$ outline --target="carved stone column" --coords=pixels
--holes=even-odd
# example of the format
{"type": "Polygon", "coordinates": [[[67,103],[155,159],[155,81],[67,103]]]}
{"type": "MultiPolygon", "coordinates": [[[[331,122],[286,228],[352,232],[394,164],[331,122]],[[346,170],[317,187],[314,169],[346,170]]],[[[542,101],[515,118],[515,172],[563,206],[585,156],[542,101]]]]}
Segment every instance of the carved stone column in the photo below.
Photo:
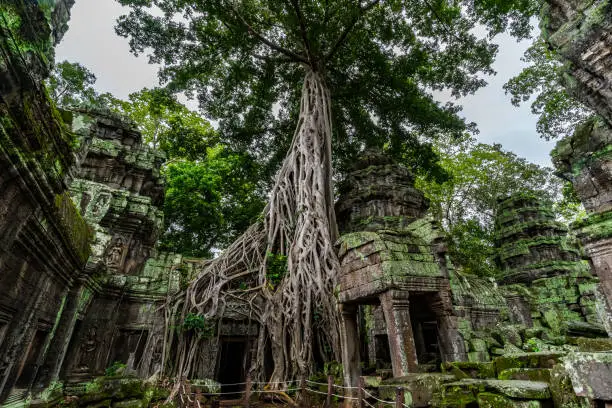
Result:
{"type": "MultiPolygon", "coordinates": [[[[37,314],[41,303],[45,300],[44,295],[47,291],[49,286],[49,279],[42,277],[39,283],[34,290],[36,294],[17,312],[9,324],[0,352],[0,401],[2,401],[7,397],[18,378],[18,371],[27,355],[19,354],[26,350],[23,345],[30,344],[36,331],[38,318],[37,314]]],[[[28,263],[23,263],[22,272],[28,268],[28,263]]]]}
{"type": "Polygon", "coordinates": [[[49,385],[50,383],[59,379],[60,371],[68,350],[68,346],[72,337],[77,320],[79,300],[83,290],[81,285],[70,290],[67,296],[61,316],[48,350],[36,384],[45,387],[49,385]]]}
{"type": "Polygon", "coordinates": [[[612,238],[585,243],[585,250],[590,257],[593,267],[600,279],[600,290],[605,299],[601,316],[603,323],[609,335],[612,335],[612,238]]]}
{"type": "Polygon", "coordinates": [[[352,304],[340,304],[342,320],[340,328],[341,332],[342,354],[342,360],[344,371],[344,384],[349,387],[359,387],[359,377],[361,374],[360,366],[359,343],[359,339],[357,313],[357,306],[352,304]]]}
{"type": "Polygon", "coordinates": [[[408,292],[396,290],[390,290],[380,295],[380,300],[385,318],[389,342],[393,373],[393,377],[400,377],[416,371],[417,363],[417,357],[410,317],[410,306],[408,292]]]}

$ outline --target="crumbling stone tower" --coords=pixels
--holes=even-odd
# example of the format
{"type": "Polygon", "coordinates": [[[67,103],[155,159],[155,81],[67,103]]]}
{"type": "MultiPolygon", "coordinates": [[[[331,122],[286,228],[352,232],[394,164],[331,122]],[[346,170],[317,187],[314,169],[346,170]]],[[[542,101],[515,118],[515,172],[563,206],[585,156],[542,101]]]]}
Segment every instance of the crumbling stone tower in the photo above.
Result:
{"type": "MultiPolygon", "coordinates": [[[[163,203],[164,189],[159,170],[164,160],[163,153],[150,148],[144,143],[140,134],[131,123],[109,112],[76,110],[71,113],[71,126],[79,141],[78,159],[79,165],[70,188],[71,197],[94,232],[92,251],[85,269],[92,278],[85,283],[69,310],[62,317],[62,327],[70,333],[72,347],[68,348],[61,375],[72,380],[88,381],[92,376],[103,374],[104,370],[114,362],[127,363],[129,369],[146,377],[159,369],[161,340],[158,332],[163,318],[157,310],[169,292],[178,290],[180,273],[160,266],[153,248],[163,227],[163,214],[160,207],[163,203]]],[[[172,256],[162,255],[162,261],[170,264],[179,262],[172,256]]]]}
{"type": "Polygon", "coordinates": [[[565,83],[568,92],[596,112],[600,116],[593,117],[577,129],[572,137],[559,142],[552,154],[554,164],[563,176],[572,182],[588,213],[588,219],[578,225],[586,252],[591,259],[594,271],[601,280],[601,288],[606,308],[604,323],[609,334],[612,334],[612,170],[612,60],[610,52],[612,48],[612,2],[608,0],[549,0],[544,13],[543,33],[551,48],[555,49],[566,64],[567,72],[565,83]]]}
{"type": "Polygon", "coordinates": [[[549,328],[557,334],[568,331],[574,331],[579,335],[583,330],[598,332],[603,330],[597,311],[595,295],[597,280],[591,275],[589,265],[581,259],[581,253],[569,236],[567,227],[556,220],[552,209],[531,193],[521,193],[499,200],[496,218],[496,244],[498,248],[498,261],[501,271],[499,282],[508,293],[507,300],[513,321],[530,327],[535,325],[549,328]]]}
{"type": "Polygon", "coordinates": [[[407,169],[390,161],[380,153],[369,151],[362,157],[344,183],[336,211],[342,236],[339,241],[339,258],[342,266],[339,275],[339,299],[342,309],[342,334],[345,383],[354,386],[359,375],[359,334],[358,309],[360,305],[373,305],[383,312],[374,315],[384,317],[385,337],[374,341],[387,342],[394,376],[402,376],[417,370],[419,360],[434,352],[444,361],[458,361],[466,358],[463,340],[457,330],[457,317],[453,311],[445,247],[440,233],[432,219],[425,216],[428,204],[422,193],[414,188],[413,178],[407,169]]]}

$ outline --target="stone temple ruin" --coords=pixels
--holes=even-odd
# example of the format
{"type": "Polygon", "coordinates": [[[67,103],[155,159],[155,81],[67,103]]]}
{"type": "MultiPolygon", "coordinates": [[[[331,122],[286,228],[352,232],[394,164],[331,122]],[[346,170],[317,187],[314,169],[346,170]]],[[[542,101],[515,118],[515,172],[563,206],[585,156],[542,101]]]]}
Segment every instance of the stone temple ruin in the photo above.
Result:
{"type": "MultiPolygon", "coordinates": [[[[398,384],[405,388],[404,405],[412,407],[597,407],[612,403],[612,170],[610,162],[612,141],[611,53],[612,7],[609,1],[548,0],[544,35],[567,63],[567,84],[569,91],[599,114],[578,128],[572,138],[560,141],[553,154],[558,171],[574,184],[589,216],[570,228],[556,221],[554,212],[534,194],[520,193],[500,199],[496,218],[497,278],[470,276],[456,269],[447,252],[444,237],[428,213],[428,203],[408,170],[375,151],[366,152],[340,187],[336,210],[341,236],[336,245],[342,268],[338,272],[338,301],[341,313],[343,379],[337,378],[339,385],[354,386],[365,383],[370,394],[388,400],[398,384]]],[[[163,227],[163,154],[145,145],[135,125],[108,112],[84,110],[59,112],[48,99],[41,81],[49,75],[54,47],[65,29],[72,0],[50,2],[20,0],[0,5],[5,24],[0,28],[0,153],[0,404],[10,404],[134,407],[145,407],[168,396],[157,384],[143,381],[161,372],[165,331],[163,306],[169,296],[180,292],[209,261],[158,251],[155,245],[163,227]],[[116,361],[126,365],[121,377],[101,380],[116,361]]],[[[191,383],[241,383],[252,365],[259,326],[230,301],[216,331],[201,347],[191,383]]],[[[237,390],[224,384],[220,390],[232,392],[237,390]]]]}

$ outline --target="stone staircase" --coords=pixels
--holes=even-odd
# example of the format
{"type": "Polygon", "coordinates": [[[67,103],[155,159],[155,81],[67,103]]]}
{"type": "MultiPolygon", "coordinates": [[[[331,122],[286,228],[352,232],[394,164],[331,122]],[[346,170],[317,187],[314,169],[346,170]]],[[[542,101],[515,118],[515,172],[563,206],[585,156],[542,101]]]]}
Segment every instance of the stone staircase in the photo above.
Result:
{"type": "Polygon", "coordinates": [[[28,406],[30,400],[30,396],[27,389],[22,389],[14,388],[11,392],[7,398],[4,402],[0,404],[0,408],[20,408],[28,406]]]}

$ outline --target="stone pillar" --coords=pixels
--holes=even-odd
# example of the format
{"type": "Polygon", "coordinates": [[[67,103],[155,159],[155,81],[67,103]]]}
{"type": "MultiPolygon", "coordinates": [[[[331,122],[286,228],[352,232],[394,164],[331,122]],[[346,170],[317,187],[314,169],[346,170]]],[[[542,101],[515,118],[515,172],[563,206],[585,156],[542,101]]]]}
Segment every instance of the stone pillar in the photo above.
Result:
{"type": "Polygon", "coordinates": [[[416,371],[417,363],[417,357],[410,317],[409,298],[408,292],[393,289],[384,293],[379,297],[385,318],[388,336],[393,372],[393,377],[400,377],[416,371]]]}
{"type": "Polygon", "coordinates": [[[467,361],[467,355],[464,340],[458,330],[458,317],[449,314],[445,314],[437,318],[439,335],[440,351],[443,362],[452,361],[467,361]]]}
{"type": "MultiPolygon", "coordinates": [[[[27,358],[27,345],[29,345],[35,335],[37,323],[37,312],[41,304],[45,299],[44,295],[47,291],[49,286],[49,280],[43,277],[35,289],[34,287],[35,294],[28,303],[24,304],[22,310],[17,312],[9,324],[6,333],[6,337],[3,343],[3,350],[0,350],[0,401],[5,400],[17,380],[18,371],[22,362],[27,358]]],[[[22,271],[28,268],[28,264],[24,263],[22,271]]]]}
{"type": "Polygon", "coordinates": [[[440,347],[440,353],[443,361],[467,361],[467,354],[464,340],[458,329],[458,318],[454,313],[451,296],[451,289],[449,284],[445,290],[437,294],[434,298],[433,308],[436,314],[436,319],[438,327],[438,340],[440,347]]]}
{"type": "Polygon", "coordinates": [[[340,328],[341,332],[341,338],[342,360],[344,371],[344,384],[348,387],[359,387],[359,378],[361,374],[360,369],[359,338],[357,312],[357,306],[352,304],[341,304],[340,306],[342,319],[340,328]]]}
{"type": "Polygon", "coordinates": [[[84,289],[80,285],[71,289],[66,298],[63,310],[59,321],[55,330],[54,335],[50,342],[48,350],[43,363],[39,372],[39,377],[36,381],[37,385],[44,387],[48,386],[50,383],[59,379],[60,371],[66,356],[69,344],[73,335],[78,316],[78,312],[79,300],[84,289]]]}
{"type": "Polygon", "coordinates": [[[605,303],[600,314],[604,325],[608,334],[612,336],[612,238],[585,243],[585,250],[591,259],[593,267],[600,279],[600,290],[605,299],[605,303]]]}

